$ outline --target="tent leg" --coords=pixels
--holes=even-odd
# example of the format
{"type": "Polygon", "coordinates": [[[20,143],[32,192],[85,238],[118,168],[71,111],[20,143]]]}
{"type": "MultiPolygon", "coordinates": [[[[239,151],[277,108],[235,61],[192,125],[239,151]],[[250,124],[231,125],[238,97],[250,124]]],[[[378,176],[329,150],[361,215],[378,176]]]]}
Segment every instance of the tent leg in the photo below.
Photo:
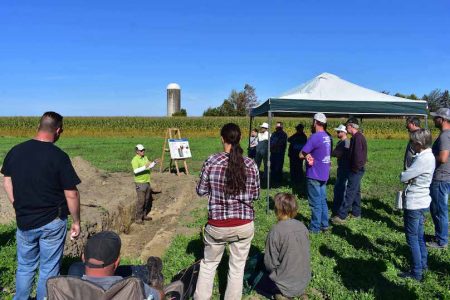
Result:
{"type": "Polygon", "coordinates": [[[364,133],[363,124],[363,117],[360,117],[360,130],[363,134],[364,133]]]}
{"type": "Polygon", "coordinates": [[[250,147],[251,137],[251,133],[252,129],[253,119],[254,117],[251,116],[250,118],[249,131],[248,146],[248,150],[250,147]]]}
{"type": "Polygon", "coordinates": [[[268,111],[269,132],[268,147],[268,151],[267,156],[268,154],[267,161],[267,170],[266,174],[267,178],[267,197],[266,202],[267,200],[266,207],[266,211],[267,215],[269,213],[270,199],[270,174],[271,164],[270,159],[271,153],[270,149],[271,145],[270,142],[271,138],[272,118],[272,112],[268,111]]]}

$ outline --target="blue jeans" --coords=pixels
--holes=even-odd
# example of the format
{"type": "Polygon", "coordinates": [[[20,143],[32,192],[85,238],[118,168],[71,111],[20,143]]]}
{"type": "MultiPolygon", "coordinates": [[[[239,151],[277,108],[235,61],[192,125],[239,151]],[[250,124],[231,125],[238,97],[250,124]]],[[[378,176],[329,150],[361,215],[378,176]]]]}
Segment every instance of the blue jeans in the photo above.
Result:
{"type": "Polygon", "coordinates": [[[418,280],[422,280],[423,270],[427,268],[427,250],[425,241],[424,230],[424,221],[425,217],[424,215],[428,209],[409,210],[405,209],[404,212],[404,222],[405,232],[407,243],[410,248],[412,257],[411,272],[414,277],[418,280]]]}
{"type": "Polygon", "coordinates": [[[307,190],[309,205],[311,208],[311,221],[309,230],[314,233],[318,233],[321,229],[329,227],[328,220],[328,209],[326,199],[326,181],[321,181],[313,179],[307,178],[307,190]]]}
{"type": "Polygon", "coordinates": [[[360,190],[361,180],[365,172],[364,168],[363,168],[356,172],[350,171],[348,175],[347,190],[346,188],[344,199],[338,211],[337,215],[342,219],[346,219],[351,207],[352,215],[357,217],[361,216],[361,195],[360,190]]]}
{"type": "Polygon", "coordinates": [[[338,167],[336,180],[334,188],[334,193],[333,206],[332,211],[334,215],[337,215],[339,209],[343,202],[347,185],[348,177],[350,170],[347,168],[338,167]]]}
{"type": "Polygon", "coordinates": [[[18,265],[16,275],[16,293],[14,297],[15,300],[28,300],[36,270],[39,263],[39,276],[37,288],[37,300],[40,300],[46,297],[46,283],[48,278],[59,275],[60,265],[63,254],[65,238],[67,231],[67,219],[62,220],[58,218],[39,228],[23,231],[18,228],[16,232],[18,265]]]}
{"type": "Polygon", "coordinates": [[[448,245],[448,197],[450,190],[450,182],[441,181],[433,180],[430,187],[430,195],[432,199],[430,206],[430,211],[435,227],[435,236],[438,244],[442,246],[443,245],[448,245]]]}

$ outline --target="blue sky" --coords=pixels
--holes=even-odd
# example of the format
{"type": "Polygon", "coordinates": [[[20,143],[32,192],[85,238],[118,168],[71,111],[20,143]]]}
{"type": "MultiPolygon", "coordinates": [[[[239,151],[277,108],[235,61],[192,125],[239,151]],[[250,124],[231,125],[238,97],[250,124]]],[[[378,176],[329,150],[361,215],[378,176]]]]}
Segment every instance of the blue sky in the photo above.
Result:
{"type": "Polygon", "coordinates": [[[350,81],[372,89],[423,95],[436,88],[450,89],[450,1],[321,0],[289,1],[153,1],[139,0],[131,1],[101,0],[89,1],[5,0],[0,7],[0,116],[38,115],[47,110],[55,110],[66,116],[111,116],[118,115],[161,116],[166,114],[166,85],[175,81],[182,87],[182,107],[187,109],[189,115],[200,115],[207,107],[220,105],[233,89],[242,89],[245,83],[253,85],[261,102],[271,96],[276,96],[323,72],[330,72],[350,81]]]}

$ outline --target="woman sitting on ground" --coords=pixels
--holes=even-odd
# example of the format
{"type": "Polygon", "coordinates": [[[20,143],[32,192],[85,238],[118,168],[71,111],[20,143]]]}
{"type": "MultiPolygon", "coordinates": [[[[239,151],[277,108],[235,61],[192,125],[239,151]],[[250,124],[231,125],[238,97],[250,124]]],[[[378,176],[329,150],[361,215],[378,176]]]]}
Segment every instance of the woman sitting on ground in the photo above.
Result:
{"type": "Polygon", "coordinates": [[[404,192],[404,197],[405,201],[404,208],[404,220],[405,232],[407,243],[411,250],[412,258],[411,271],[400,273],[399,276],[405,278],[410,278],[421,281],[423,276],[423,271],[427,269],[427,251],[424,233],[424,224],[425,214],[431,204],[430,187],[435,167],[435,159],[431,149],[432,138],[429,130],[424,129],[420,129],[409,134],[412,147],[416,153],[410,167],[401,173],[401,181],[408,184],[404,192]]]}
{"type": "Polygon", "coordinates": [[[295,196],[289,193],[278,193],[275,197],[275,213],[278,219],[278,223],[273,225],[267,237],[266,242],[264,260],[264,264],[267,272],[263,276],[256,287],[257,291],[267,297],[275,296],[275,299],[284,299],[292,297],[301,296],[304,292],[311,278],[310,255],[310,245],[308,235],[308,230],[303,223],[295,219],[298,207],[295,196]]]}

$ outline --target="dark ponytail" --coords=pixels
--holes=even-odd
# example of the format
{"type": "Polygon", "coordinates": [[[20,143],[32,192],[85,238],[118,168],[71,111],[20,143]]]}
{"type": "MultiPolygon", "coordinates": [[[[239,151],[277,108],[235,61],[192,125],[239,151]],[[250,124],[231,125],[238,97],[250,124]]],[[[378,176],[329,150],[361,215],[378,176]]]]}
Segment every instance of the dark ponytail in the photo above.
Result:
{"type": "Polygon", "coordinates": [[[228,166],[225,173],[226,183],[225,181],[224,189],[225,195],[237,195],[246,190],[246,172],[243,155],[243,150],[239,144],[241,137],[241,132],[239,126],[233,123],[228,123],[222,127],[221,131],[221,135],[224,141],[225,142],[231,145],[231,150],[229,154],[228,166]]]}

